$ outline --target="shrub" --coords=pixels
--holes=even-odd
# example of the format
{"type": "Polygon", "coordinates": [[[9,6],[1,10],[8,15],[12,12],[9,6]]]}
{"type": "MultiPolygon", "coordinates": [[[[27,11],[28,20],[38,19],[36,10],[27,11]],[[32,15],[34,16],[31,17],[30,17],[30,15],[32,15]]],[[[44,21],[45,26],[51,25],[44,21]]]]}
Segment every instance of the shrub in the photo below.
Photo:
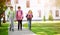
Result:
{"type": "Polygon", "coordinates": [[[44,15],[43,17],[43,21],[46,21],[46,19],[44,15]]]}
{"type": "Polygon", "coordinates": [[[53,21],[53,18],[52,14],[49,14],[48,20],[51,21],[53,21]]]}

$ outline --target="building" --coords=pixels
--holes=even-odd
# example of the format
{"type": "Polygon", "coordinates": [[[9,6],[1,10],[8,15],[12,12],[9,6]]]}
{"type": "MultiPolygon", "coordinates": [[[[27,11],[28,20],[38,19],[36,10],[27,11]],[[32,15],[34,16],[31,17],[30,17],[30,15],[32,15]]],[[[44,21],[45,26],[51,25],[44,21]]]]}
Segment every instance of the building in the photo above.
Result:
{"type": "MultiPolygon", "coordinates": [[[[33,13],[33,20],[42,20],[44,15],[46,18],[47,19],[48,19],[49,13],[50,12],[51,12],[54,19],[58,19],[59,21],[60,17],[60,0],[9,0],[7,1],[11,3],[8,3],[13,6],[15,11],[16,11],[18,6],[21,6],[22,9],[24,14],[24,19],[22,20],[26,20],[26,17],[25,17],[29,9],[30,10],[31,9],[33,13]]],[[[6,11],[6,13],[7,13],[7,12],[6,11]]]]}

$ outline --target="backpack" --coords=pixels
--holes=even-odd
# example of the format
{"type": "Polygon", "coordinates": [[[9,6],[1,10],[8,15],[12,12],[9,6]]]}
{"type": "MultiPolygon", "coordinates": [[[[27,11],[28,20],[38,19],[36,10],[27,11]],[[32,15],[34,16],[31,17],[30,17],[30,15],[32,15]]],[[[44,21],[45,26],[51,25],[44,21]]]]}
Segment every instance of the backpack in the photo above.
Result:
{"type": "Polygon", "coordinates": [[[27,17],[28,18],[32,18],[34,16],[31,14],[27,14],[26,18],[27,17]]]}

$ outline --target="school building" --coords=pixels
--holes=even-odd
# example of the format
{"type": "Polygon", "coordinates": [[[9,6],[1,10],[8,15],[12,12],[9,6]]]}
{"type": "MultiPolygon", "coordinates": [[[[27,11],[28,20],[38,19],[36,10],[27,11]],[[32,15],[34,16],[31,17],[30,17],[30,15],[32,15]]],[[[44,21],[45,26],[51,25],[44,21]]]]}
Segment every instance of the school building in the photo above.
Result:
{"type": "MultiPolygon", "coordinates": [[[[23,11],[24,19],[22,20],[26,20],[26,15],[30,9],[31,11],[32,9],[33,15],[33,20],[42,20],[44,15],[45,16],[47,20],[50,12],[51,12],[54,20],[60,20],[60,0],[8,0],[6,1],[7,3],[8,9],[7,9],[5,13],[6,13],[6,15],[8,14],[7,13],[9,10],[9,6],[13,6],[15,11],[17,11],[17,7],[20,6],[21,6],[21,8],[23,11]]],[[[6,21],[7,19],[7,15],[6,17],[6,21]]]]}

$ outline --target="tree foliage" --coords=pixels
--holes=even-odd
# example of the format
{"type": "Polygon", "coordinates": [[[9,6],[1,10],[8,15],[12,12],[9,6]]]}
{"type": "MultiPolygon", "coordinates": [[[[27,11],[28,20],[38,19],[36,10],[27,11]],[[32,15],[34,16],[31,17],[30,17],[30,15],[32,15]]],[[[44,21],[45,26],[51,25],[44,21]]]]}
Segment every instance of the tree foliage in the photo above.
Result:
{"type": "Polygon", "coordinates": [[[0,17],[1,15],[7,8],[6,4],[6,0],[0,0],[0,17]]]}
{"type": "Polygon", "coordinates": [[[3,14],[7,8],[6,4],[6,0],[0,0],[0,27],[1,25],[1,19],[3,16],[3,14]]]}

